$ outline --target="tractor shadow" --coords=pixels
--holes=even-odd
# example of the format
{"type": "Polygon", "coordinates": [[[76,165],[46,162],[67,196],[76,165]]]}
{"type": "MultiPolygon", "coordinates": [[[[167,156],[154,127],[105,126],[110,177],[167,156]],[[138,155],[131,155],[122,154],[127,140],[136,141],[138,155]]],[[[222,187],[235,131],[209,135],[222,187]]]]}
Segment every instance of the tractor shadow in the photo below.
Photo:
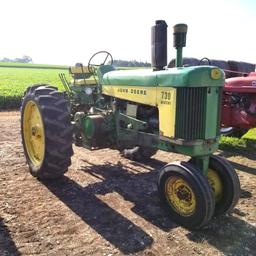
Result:
{"type": "Polygon", "coordinates": [[[10,235],[10,233],[7,227],[4,223],[4,221],[0,216],[0,255],[13,255],[18,256],[22,254],[18,251],[18,250],[15,244],[10,235]]]}
{"type": "Polygon", "coordinates": [[[98,178],[100,181],[84,187],[74,181],[67,176],[55,181],[43,181],[43,184],[57,197],[77,215],[87,224],[91,226],[95,231],[125,254],[130,254],[142,251],[153,243],[153,238],[138,226],[97,197],[97,195],[105,195],[109,193],[116,192],[121,195],[125,199],[134,203],[133,211],[144,218],[148,221],[164,230],[169,230],[177,225],[172,223],[160,205],[156,185],[157,172],[152,172],[135,174],[127,171],[126,167],[113,165],[109,163],[102,165],[96,165],[84,160],[86,165],[81,167],[80,170],[98,178]]]}
{"type": "MultiPolygon", "coordinates": [[[[79,185],[78,183],[66,176],[57,181],[44,181],[43,184],[57,197],[87,224],[105,239],[125,254],[134,254],[142,251],[151,246],[154,241],[153,238],[140,227],[103,201],[99,197],[115,192],[121,196],[124,200],[132,203],[131,211],[163,231],[169,231],[178,226],[169,219],[169,217],[162,208],[159,201],[156,182],[158,175],[157,170],[167,163],[154,159],[144,162],[135,162],[131,161],[126,165],[121,163],[115,164],[108,162],[96,165],[87,160],[83,159],[84,164],[78,169],[83,172],[97,178],[98,182],[84,186],[79,185]],[[144,171],[139,170],[141,167],[144,171]]],[[[201,243],[205,241],[223,252],[233,253],[240,252],[246,248],[253,253],[256,249],[255,246],[256,228],[244,221],[233,216],[215,218],[205,227],[198,231],[192,231],[187,234],[188,239],[196,243],[201,243]]],[[[242,198],[252,197],[250,193],[242,190],[242,198]]],[[[233,212],[241,217],[246,214],[235,208],[233,212]]],[[[238,253],[244,255],[245,251],[238,253]]]]}
{"type": "Polygon", "coordinates": [[[169,217],[163,209],[159,200],[157,186],[158,170],[166,163],[154,159],[143,162],[130,162],[129,166],[121,164],[117,165],[107,162],[102,165],[95,165],[86,160],[83,160],[86,165],[81,167],[80,170],[85,172],[93,176],[98,176],[103,177],[103,183],[95,186],[98,194],[105,195],[105,194],[115,192],[122,196],[125,200],[130,202],[134,205],[131,209],[132,211],[155,226],[165,231],[168,231],[177,226],[170,221],[169,217]],[[149,172],[139,172],[137,166],[147,170],[149,172]],[[107,188],[106,190],[102,189],[103,187],[107,188]]]}
{"type": "Polygon", "coordinates": [[[44,182],[44,185],[57,197],[87,224],[105,239],[120,250],[123,253],[127,254],[142,251],[153,243],[153,239],[139,227],[110,207],[96,196],[100,187],[102,193],[106,188],[100,184],[95,184],[84,187],[81,186],[69,178],[65,176],[57,181],[50,181],[44,182]]]}
{"type": "MultiPolygon", "coordinates": [[[[131,160],[130,165],[137,167],[142,167],[142,168],[150,171],[159,170],[169,162],[166,162],[158,159],[152,158],[149,159],[136,161],[132,161],[131,160]]],[[[131,166],[128,167],[131,168],[131,166]]]]}
{"type": "Polygon", "coordinates": [[[245,172],[247,173],[256,175],[256,168],[248,166],[249,165],[239,163],[229,160],[230,157],[237,156],[246,158],[251,160],[255,160],[256,162],[256,154],[255,152],[247,151],[236,152],[232,151],[223,151],[221,152],[220,152],[219,156],[226,158],[234,168],[240,171],[245,172]]]}
{"type": "Polygon", "coordinates": [[[256,154],[255,150],[242,149],[241,148],[233,149],[232,148],[230,149],[221,150],[219,153],[219,155],[227,158],[234,156],[234,157],[238,156],[246,158],[252,160],[256,160],[256,154]]]}
{"type": "MultiPolygon", "coordinates": [[[[212,220],[209,225],[202,229],[197,231],[190,232],[186,235],[188,239],[196,243],[201,244],[206,242],[213,246],[226,255],[255,255],[256,247],[255,239],[256,237],[256,227],[246,222],[241,219],[234,216],[222,216],[212,220]]],[[[235,212],[236,208],[232,211],[235,212]]]]}
{"type": "MultiPolygon", "coordinates": [[[[95,165],[84,159],[86,166],[82,167],[81,170],[92,175],[102,177],[108,189],[108,192],[114,191],[121,195],[126,200],[131,202],[135,205],[131,210],[164,231],[169,231],[176,226],[168,218],[168,216],[161,210],[158,200],[157,189],[155,184],[157,179],[158,174],[156,170],[160,168],[167,163],[153,159],[146,162],[130,162],[129,166],[123,165],[115,166],[110,163],[106,163],[106,165],[95,165]],[[141,167],[144,169],[148,170],[148,172],[139,173],[136,167],[141,167]]],[[[235,216],[221,216],[213,219],[206,227],[198,231],[192,231],[187,234],[188,239],[196,243],[206,242],[212,245],[223,253],[243,255],[252,253],[256,251],[255,237],[256,239],[256,227],[235,216]]],[[[242,189],[240,198],[248,198],[253,197],[251,193],[242,189]]],[[[232,212],[240,217],[244,217],[247,214],[237,208],[235,208],[232,212]]],[[[104,193],[107,191],[99,191],[99,193],[104,193]]]]}
{"type": "Polygon", "coordinates": [[[240,171],[246,172],[247,173],[256,175],[256,169],[239,163],[237,163],[233,161],[228,160],[232,166],[236,169],[240,171]]]}

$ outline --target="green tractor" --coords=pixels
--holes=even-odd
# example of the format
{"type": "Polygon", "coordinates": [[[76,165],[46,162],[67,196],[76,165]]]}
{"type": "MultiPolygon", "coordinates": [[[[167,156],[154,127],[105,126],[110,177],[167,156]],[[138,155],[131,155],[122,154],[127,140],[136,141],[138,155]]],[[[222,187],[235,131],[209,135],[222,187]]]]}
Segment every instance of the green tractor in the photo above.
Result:
{"type": "Polygon", "coordinates": [[[71,163],[71,157],[73,153],[72,144],[94,150],[100,148],[118,148],[124,156],[134,159],[148,159],[158,150],[178,153],[190,156],[190,161],[173,162],[166,165],[159,171],[158,188],[161,201],[169,213],[171,219],[185,227],[193,229],[199,228],[208,223],[213,216],[224,214],[231,211],[239,200],[240,186],[238,177],[234,169],[227,160],[213,154],[218,148],[220,125],[220,111],[222,90],[224,83],[224,73],[217,67],[205,66],[181,67],[182,59],[182,50],[186,43],[187,24],[178,24],[174,26],[174,46],[177,51],[175,68],[167,68],[167,24],[163,20],[158,20],[151,30],[152,38],[152,69],[124,70],[118,70],[112,65],[113,61],[111,54],[105,51],[99,52],[92,56],[87,66],[79,64],[69,69],[73,79],[70,84],[64,76],[60,76],[67,91],[61,93],[54,87],[47,85],[36,85],[29,87],[25,93],[21,110],[21,131],[24,150],[31,174],[40,179],[53,179],[61,177],[68,169],[71,163]],[[99,65],[94,59],[98,57],[103,57],[99,65]]]}

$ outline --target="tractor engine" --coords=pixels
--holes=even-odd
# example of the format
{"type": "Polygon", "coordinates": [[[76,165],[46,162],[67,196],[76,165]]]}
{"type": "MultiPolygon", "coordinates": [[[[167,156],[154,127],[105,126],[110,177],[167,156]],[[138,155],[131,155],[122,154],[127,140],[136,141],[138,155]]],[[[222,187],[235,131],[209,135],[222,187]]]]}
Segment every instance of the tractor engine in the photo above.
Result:
{"type": "Polygon", "coordinates": [[[103,113],[93,112],[95,111],[92,107],[89,113],[85,114],[84,112],[79,112],[75,113],[74,120],[74,125],[75,131],[74,135],[75,142],[77,146],[84,146],[85,148],[94,149],[105,147],[110,147],[114,142],[115,137],[113,136],[114,128],[114,123],[113,116],[112,112],[107,111],[101,112],[103,113]]]}
{"type": "Polygon", "coordinates": [[[151,132],[158,133],[159,131],[159,119],[158,114],[159,116],[158,108],[156,107],[140,104],[133,103],[129,101],[121,100],[117,99],[113,102],[116,106],[116,110],[126,115],[130,116],[147,123],[147,132],[151,132]]]}

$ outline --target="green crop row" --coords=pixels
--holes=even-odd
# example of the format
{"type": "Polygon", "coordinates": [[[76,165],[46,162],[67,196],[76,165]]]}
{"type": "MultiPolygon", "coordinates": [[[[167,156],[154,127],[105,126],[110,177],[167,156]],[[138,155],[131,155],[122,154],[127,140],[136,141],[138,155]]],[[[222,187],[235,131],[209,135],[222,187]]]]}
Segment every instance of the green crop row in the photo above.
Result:
{"type": "Polygon", "coordinates": [[[26,68],[0,67],[0,110],[7,109],[20,108],[21,100],[27,87],[37,83],[49,84],[53,85],[59,88],[59,90],[64,90],[63,86],[59,78],[59,73],[64,73],[69,78],[68,69],[56,69],[48,68],[50,69],[42,68],[26,68]]]}
{"type": "Polygon", "coordinates": [[[39,64],[33,64],[5,62],[0,62],[0,111],[6,109],[12,109],[20,107],[22,98],[25,90],[29,86],[40,83],[53,85],[59,88],[59,90],[64,90],[63,86],[59,78],[59,73],[64,73],[67,77],[67,79],[70,79],[68,71],[68,66],[53,65],[39,64]]]}
{"type": "Polygon", "coordinates": [[[227,149],[236,151],[247,150],[251,150],[255,151],[256,147],[256,128],[252,128],[240,138],[236,137],[228,136],[221,136],[220,143],[220,149],[224,150],[227,149]]]}

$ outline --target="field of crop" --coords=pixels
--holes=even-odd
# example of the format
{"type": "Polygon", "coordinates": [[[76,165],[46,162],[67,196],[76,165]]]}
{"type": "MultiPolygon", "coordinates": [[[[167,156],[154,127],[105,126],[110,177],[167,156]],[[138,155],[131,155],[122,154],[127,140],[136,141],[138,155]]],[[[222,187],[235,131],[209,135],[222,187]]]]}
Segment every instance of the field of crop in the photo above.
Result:
{"type": "Polygon", "coordinates": [[[64,89],[58,76],[59,73],[64,73],[68,75],[67,67],[63,66],[57,66],[28,64],[6,63],[0,63],[0,110],[18,108],[20,105],[23,94],[27,87],[34,84],[39,83],[48,83],[57,86],[60,90],[64,89]]]}

